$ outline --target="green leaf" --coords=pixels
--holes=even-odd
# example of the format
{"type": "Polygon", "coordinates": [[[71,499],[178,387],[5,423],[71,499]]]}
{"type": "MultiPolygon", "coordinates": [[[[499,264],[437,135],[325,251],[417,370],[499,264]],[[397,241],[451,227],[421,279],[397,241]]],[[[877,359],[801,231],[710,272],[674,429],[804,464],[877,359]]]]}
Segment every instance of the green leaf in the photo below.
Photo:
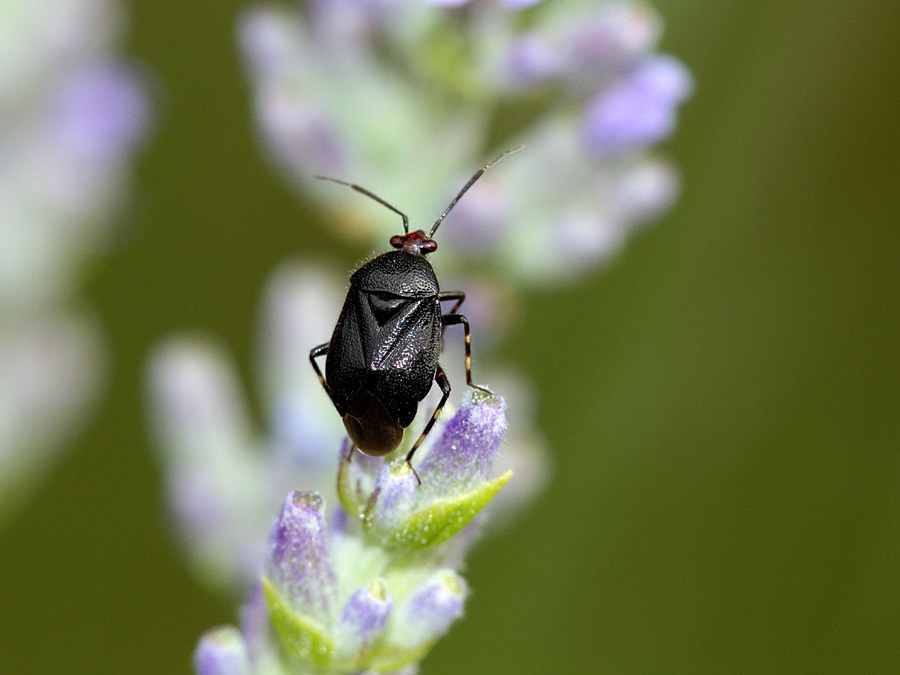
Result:
{"type": "Polygon", "coordinates": [[[292,660],[310,663],[320,669],[325,669],[331,664],[335,650],[331,637],[323,628],[308,618],[299,615],[292,610],[272,583],[266,576],[262,576],[262,586],[272,622],[284,651],[292,660]]]}
{"type": "Polygon", "coordinates": [[[481,485],[473,490],[458,497],[450,499],[440,499],[430,503],[426,508],[416,512],[407,518],[387,536],[386,546],[393,549],[402,548],[412,549],[432,546],[448,540],[468,524],[511,478],[512,470],[481,485]]]}

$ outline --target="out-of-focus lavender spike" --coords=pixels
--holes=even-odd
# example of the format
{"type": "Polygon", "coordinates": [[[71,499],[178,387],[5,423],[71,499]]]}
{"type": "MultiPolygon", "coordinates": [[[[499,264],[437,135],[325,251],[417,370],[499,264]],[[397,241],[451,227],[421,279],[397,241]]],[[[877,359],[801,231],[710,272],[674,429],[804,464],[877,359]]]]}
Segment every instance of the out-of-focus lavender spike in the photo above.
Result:
{"type": "Polygon", "coordinates": [[[655,46],[661,34],[661,23],[655,12],[645,4],[637,2],[613,2],[604,4],[579,17],[567,25],[565,38],[561,40],[561,49],[568,67],[577,75],[579,80],[605,85],[610,76],[632,66],[655,46]]]}
{"type": "Polygon", "coordinates": [[[279,470],[305,476],[305,486],[325,488],[319,481],[331,481],[333,468],[333,449],[345,432],[339,418],[333,414],[333,405],[310,368],[309,353],[311,347],[321,342],[329,335],[340,307],[339,284],[318,266],[292,262],[277,269],[269,281],[260,324],[261,346],[259,357],[260,384],[270,411],[272,453],[279,470]]]}
{"type": "Polygon", "coordinates": [[[248,66],[254,74],[268,80],[286,75],[286,68],[294,63],[298,54],[294,37],[291,32],[292,23],[286,19],[286,12],[267,6],[258,5],[245,8],[238,17],[237,26],[237,34],[248,66]]]}
{"type": "Polygon", "coordinates": [[[0,443],[0,523],[32,485],[52,464],[51,459],[60,450],[65,436],[83,415],[105,378],[106,365],[98,328],[88,317],[59,313],[37,313],[26,320],[4,324],[0,315],[0,443]]]}
{"type": "Polygon", "coordinates": [[[207,632],[200,640],[194,654],[194,665],[196,675],[250,675],[250,669],[246,645],[240,632],[232,626],[221,626],[207,632]]]}
{"type": "Polygon", "coordinates": [[[478,400],[485,396],[482,391],[474,390],[467,393],[458,411],[446,425],[440,438],[429,450],[418,470],[423,482],[423,488],[443,491],[450,490],[454,492],[462,491],[487,478],[499,453],[499,448],[506,429],[505,404],[500,397],[488,401],[478,400]]]}
{"type": "Polygon", "coordinates": [[[517,39],[510,47],[507,57],[507,70],[513,84],[534,85],[553,79],[561,74],[565,65],[563,56],[557,48],[549,41],[535,34],[530,34],[517,39]]]}
{"type": "Polygon", "coordinates": [[[324,505],[321,497],[316,493],[294,491],[289,494],[283,504],[281,512],[274,526],[271,538],[271,553],[268,565],[271,577],[297,610],[325,622],[334,604],[336,579],[328,546],[328,530],[324,516],[324,505]]]}
{"type": "Polygon", "coordinates": [[[648,59],[613,87],[600,93],[589,103],[585,112],[583,130],[586,143],[591,150],[600,155],[614,156],[665,139],[674,129],[677,107],[691,93],[692,81],[690,74],[682,64],[673,58],[665,56],[656,56],[648,59]]]}
{"type": "Polygon", "coordinates": [[[679,174],[668,162],[652,159],[637,163],[614,178],[612,189],[613,194],[612,198],[623,217],[636,225],[640,225],[651,221],[659,216],[672,205],[679,193],[681,184],[679,174]]]}
{"type": "MultiPolygon", "coordinates": [[[[511,9],[524,9],[536,4],[541,0],[501,0],[502,4],[511,9]]],[[[469,3],[472,0],[425,0],[429,3],[438,6],[451,8],[460,7],[469,3]]]]}
{"type": "Polygon", "coordinates": [[[87,64],[68,74],[56,94],[51,124],[58,150],[84,162],[110,163],[117,160],[134,147],[145,135],[149,122],[149,104],[142,74],[133,66],[111,60],[87,64]]]}
{"type": "Polygon", "coordinates": [[[150,393],[155,402],[157,415],[154,421],[167,448],[174,454],[182,448],[193,448],[195,452],[218,452],[221,445],[231,448],[246,448],[251,445],[251,428],[248,414],[233,367],[223,350],[210,341],[194,338],[182,338],[168,341],[157,348],[149,359],[149,373],[150,393]]]}

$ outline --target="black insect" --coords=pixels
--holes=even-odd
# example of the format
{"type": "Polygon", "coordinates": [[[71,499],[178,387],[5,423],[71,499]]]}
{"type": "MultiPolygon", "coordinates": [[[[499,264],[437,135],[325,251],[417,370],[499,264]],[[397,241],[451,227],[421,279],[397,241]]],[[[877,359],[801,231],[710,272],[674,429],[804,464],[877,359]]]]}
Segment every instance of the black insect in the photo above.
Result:
{"type": "Polygon", "coordinates": [[[414,419],[419,403],[428,393],[434,380],[441,387],[442,397],[425,428],[406,456],[408,463],[433,426],[450,394],[450,383],[438,361],[444,327],[463,324],[465,335],[465,365],[467,386],[483,389],[472,383],[469,321],[457,312],[465,299],[464,291],[441,291],[433,268],[425,256],[438,248],[432,238],[443,220],[463,195],[487,169],[506,155],[519,150],[521,146],[506,151],[478,170],[468,181],[433,225],[427,237],[422,229],[410,233],[408,217],[386,201],[358,185],[322,176],[316,177],[346,185],[382,204],[402,217],[405,234],[392,236],[389,242],[396,250],[381,254],[352,273],[348,293],[330,341],[311,349],[310,360],[320,381],[340,414],[352,442],[366,455],[384,456],[400,445],[404,430],[414,419]],[[324,377],[314,359],[327,354],[324,377]],[[455,301],[450,311],[443,315],[442,301],[455,301]]]}

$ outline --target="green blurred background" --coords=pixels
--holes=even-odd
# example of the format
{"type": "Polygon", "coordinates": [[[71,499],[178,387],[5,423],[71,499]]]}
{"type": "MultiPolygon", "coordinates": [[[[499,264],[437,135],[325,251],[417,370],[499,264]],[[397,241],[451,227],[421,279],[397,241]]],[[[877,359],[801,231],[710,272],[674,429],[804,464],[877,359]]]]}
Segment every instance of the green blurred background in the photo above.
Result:
{"type": "MultiPolygon", "coordinates": [[[[900,421],[897,381],[900,152],[897,100],[900,4],[894,2],[655,0],[668,25],[662,48],[682,58],[694,72],[698,87],[668,148],[685,173],[685,194],[669,218],[633,241],[611,267],[577,288],[532,294],[508,350],[536,379],[541,398],[540,421],[554,448],[554,476],[542,498],[516,526],[473,551],[467,574],[473,589],[466,616],[425,662],[424,673],[897,672],[900,656],[900,421]]],[[[239,2],[183,3],[132,1],[131,50],[157,74],[163,95],[156,133],[138,167],[138,194],[129,217],[135,224],[93,276],[86,292],[102,317],[115,357],[110,387],[91,425],[20,516],[0,531],[1,608],[0,673],[188,673],[190,654],[202,630],[235,619],[235,608],[195,584],[171,542],[142,412],[142,367],[148,349],[171,331],[200,328],[218,334],[233,348],[248,380],[258,303],[265,277],[280,260],[299,253],[325,256],[348,268],[365,253],[325,234],[329,226],[287,190],[258,151],[233,36],[239,2]]]]}

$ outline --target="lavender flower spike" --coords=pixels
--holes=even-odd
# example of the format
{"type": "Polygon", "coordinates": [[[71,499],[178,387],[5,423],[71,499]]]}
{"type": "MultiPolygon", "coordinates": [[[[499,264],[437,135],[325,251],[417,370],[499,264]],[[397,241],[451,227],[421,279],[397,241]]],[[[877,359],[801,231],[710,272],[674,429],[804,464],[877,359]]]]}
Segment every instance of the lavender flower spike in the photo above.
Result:
{"type": "MultiPolygon", "coordinates": [[[[505,406],[501,398],[475,391],[466,396],[458,412],[445,426],[440,440],[421,451],[425,456],[419,466],[421,486],[405,461],[402,448],[394,460],[383,463],[376,477],[372,465],[345,445],[339,455],[340,488],[345,510],[338,508],[327,524],[322,497],[316,492],[290,492],[271,531],[269,554],[261,584],[263,594],[252,593],[244,612],[243,637],[251,675],[302,673],[356,674],[361,673],[411,673],[437,640],[462,613],[468,586],[455,570],[471,536],[455,537],[508,481],[511,473],[489,478],[506,427],[505,406]]],[[[221,649],[208,635],[198,648],[196,663],[198,675],[216,675],[230,671],[213,669],[225,660],[221,649]]]]}

